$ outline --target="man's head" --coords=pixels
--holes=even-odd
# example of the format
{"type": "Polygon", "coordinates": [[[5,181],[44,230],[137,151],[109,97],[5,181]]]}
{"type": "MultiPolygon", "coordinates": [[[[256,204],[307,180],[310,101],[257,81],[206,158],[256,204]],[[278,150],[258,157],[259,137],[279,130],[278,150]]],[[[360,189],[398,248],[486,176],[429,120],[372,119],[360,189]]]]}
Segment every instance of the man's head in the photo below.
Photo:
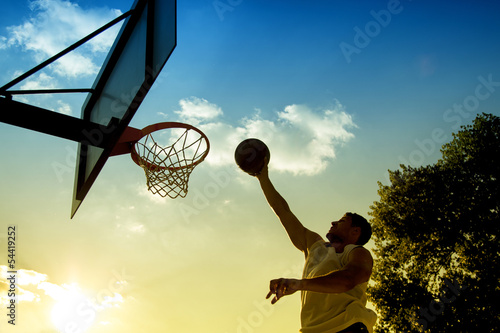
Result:
{"type": "Polygon", "coordinates": [[[326,236],[331,243],[346,243],[350,244],[363,245],[367,243],[371,237],[372,231],[371,226],[365,218],[355,213],[348,212],[338,221],[332,222],[332,226],[326,236]]]}

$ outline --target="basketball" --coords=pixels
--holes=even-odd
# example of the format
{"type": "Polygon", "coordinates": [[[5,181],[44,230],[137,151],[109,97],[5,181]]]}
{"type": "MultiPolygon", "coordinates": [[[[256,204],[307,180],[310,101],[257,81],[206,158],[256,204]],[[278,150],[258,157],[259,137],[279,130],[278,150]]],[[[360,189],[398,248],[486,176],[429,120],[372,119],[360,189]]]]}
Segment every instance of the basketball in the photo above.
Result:
{"type": "Polygon", "coordinates": [[[258,139],[254,138],[250,138],[241,142],[237,147],[235,151],[235,163],[239,166],[241,170],[251,175],[258,175],[264,166],[266,156],[268,163],[270,159],[270,152],[268,148],[265,143],[258,139]]]}

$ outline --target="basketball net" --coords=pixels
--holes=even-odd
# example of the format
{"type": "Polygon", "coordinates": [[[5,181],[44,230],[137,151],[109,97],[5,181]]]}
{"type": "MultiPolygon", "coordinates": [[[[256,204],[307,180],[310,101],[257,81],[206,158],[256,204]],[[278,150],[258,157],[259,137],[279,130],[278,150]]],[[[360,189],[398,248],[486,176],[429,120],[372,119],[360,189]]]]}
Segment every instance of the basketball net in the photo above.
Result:
{"type": "Polygon", "coordinates": [[[166,139],[160,134],[163,132],[172,132],[167,140],[168,144],[159,144],[157,139],[153,138],[153,133],[149,133],[140,140],[136,142],[132,150],[132,158],[145,172],[148,190],[154,194],[158,194],[163,197],[169,196],[170,198],[183,197],[187,196],[189,176],[196,166],[204,160],[209,150],[209,142],[205,135],[197,129],[189,125],[180,124],[183,127],[160,128],[164,131],[158,132],[154,134],[161,139],[166,139]]]}

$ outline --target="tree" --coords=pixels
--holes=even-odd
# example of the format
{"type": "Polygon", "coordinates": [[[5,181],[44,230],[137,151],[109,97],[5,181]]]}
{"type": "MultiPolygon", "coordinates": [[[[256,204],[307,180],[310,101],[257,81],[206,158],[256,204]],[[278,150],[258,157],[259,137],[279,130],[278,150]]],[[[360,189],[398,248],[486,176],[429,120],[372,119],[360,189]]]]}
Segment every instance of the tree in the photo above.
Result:
{"type": "Polygon", "coordinates": [[[379,184],[380,201],[374,203],[370,212],[375,244],[375,266],[372,278],[373,282],[368,291],[370,299],[376,305],[379,317],[375,332],[500,332],[500,312],[497,305],[500,298],[499,268],[500,264],[500,248],[498,236],[500,217],[500,118],[490,114],[481,114],[472,123],[453,135],[453,140],[441,147],[442,158],[435,164],[416,168],[402,165],[400,170],[389,171],[390,185],[379,184]]]}

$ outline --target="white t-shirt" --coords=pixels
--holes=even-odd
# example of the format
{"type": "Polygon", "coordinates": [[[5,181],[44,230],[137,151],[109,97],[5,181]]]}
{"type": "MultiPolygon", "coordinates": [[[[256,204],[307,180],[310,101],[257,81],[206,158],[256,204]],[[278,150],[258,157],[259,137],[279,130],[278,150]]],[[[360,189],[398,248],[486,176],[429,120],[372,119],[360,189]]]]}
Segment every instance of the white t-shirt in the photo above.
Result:
{"type": "MultiPolygon", "coordinates": [[[[367,299],[366,294],[367,283],[363,283],[344,293],[321,293],[306,291],[302,291],[301,296],[302,309],[301,312],[301,333],[332,333],[340,331],[358,322],[363,323],[368,329],[370,333],[372,333],[377,317],[375,312],[366,308],[367,299]]],[[[330,246],[323,241],[318,241],[310,247],[304,268],[303,274],[303,278],[310,278],[322,276],[340,269],[346,265],[348,261],[349,253],[360,245],[347,245],[342,253],[337,254],[335,248],[330,246]]]]}

